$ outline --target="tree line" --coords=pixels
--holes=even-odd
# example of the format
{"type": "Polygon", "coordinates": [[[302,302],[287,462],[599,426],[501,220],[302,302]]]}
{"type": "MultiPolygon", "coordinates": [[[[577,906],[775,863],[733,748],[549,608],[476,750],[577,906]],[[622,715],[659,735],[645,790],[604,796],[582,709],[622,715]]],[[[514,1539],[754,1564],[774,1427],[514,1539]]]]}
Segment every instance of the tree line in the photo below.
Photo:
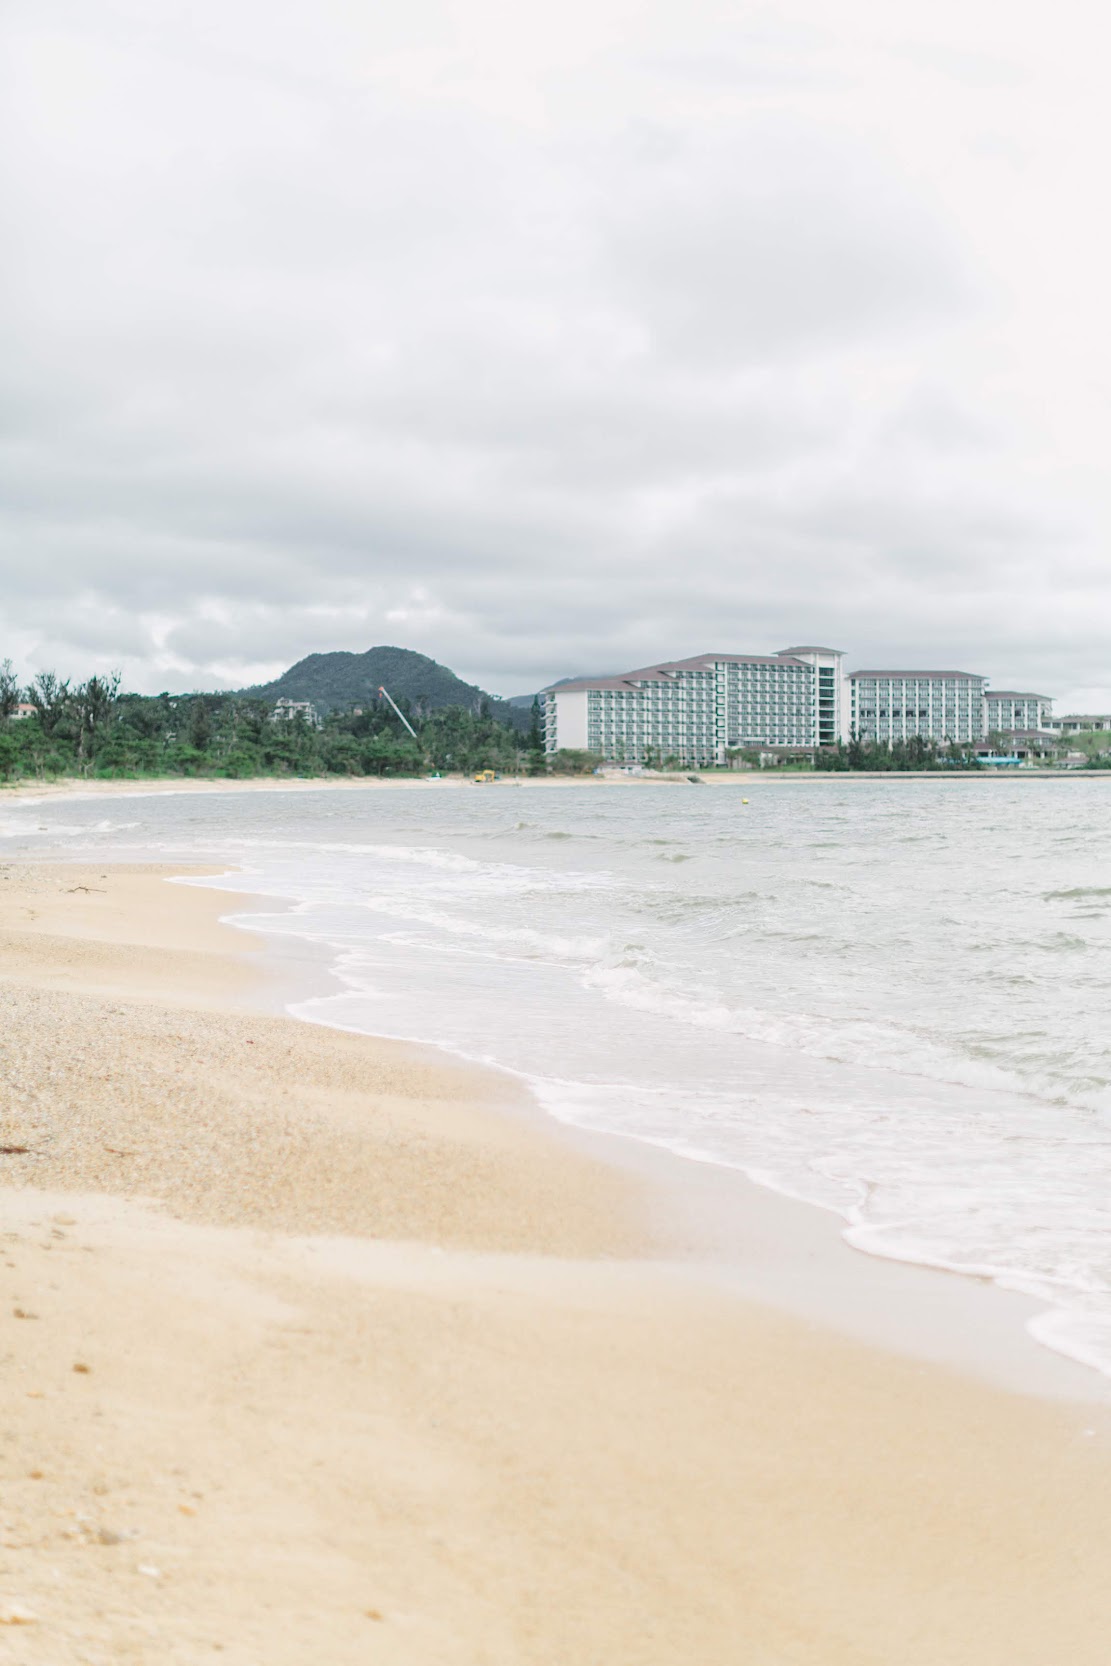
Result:
{"type": "Polygon", "coordinates": [[[847,742],[839,741],[835,747],[822,748],[815,754],[814,765],[817,770],[891,772],[978,769],[983,767],[972,744],[951,742],[943,746],[920,735],[889,743],[862,739],[854,736],[847,742]]]}
{"type": "Polygon", "coordinates": [[[398,701],[417,736],[415,740],[385,702],[330,712],[316,720],[299,711],[291,717],[278,716],[271,701],[237,694],[140,695],[123,691],[119,674],[74,684],[50,672],[39,673],[26,688],[19,685],[8,661],[0,665],[0,779],[71,777],[215,776],[233,779],[267,775],[315,776],[326,775],[375,776],[418,775],[433,772],[536,772],[546,769],[539,707],[536,703],[527,735],[495,718],[487,709],[442,708],[423,714],[398,701]],[[32,707],[30,715],[18,716],[21,705],[32,707]]]}

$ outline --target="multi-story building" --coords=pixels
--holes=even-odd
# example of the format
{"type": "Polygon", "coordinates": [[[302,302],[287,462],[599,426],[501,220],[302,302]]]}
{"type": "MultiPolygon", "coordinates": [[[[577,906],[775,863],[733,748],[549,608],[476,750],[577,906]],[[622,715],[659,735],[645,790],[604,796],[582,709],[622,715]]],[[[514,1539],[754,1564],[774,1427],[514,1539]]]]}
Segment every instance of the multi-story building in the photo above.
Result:
{"type": "Polygon", "coordinates": [[[851,692],[851,729],[859,739],[887,743],[919,737],[941,744],[952,741],[962,743],[980,740],[985,732],[985,677],[957,671],[901,670],[860,670],[848,675],[851,692]]]}
{"type": "Polygon", "coordinates": [[[985,695],[986,716],[985,721],[987,733],[1030,733],[1047,730],[1052,711],[1052,699],[1041,695],[1001,690],[988,690],[985,695]]]}
{"type": "Polygon", "coordinates": [[[608,677],[574,679],[547,689],[542,695],[546,750],[577,749],[596,753],[608,762],[636,764],[673,758],[686,767],[705,767],[722,762],[728,749],[752,746],[804,750],[848,740],[853,736],[888,744],[917,737],[942,745],[976,743],[992,732],[1028,738],[1033,746],[1038,736],[1111,729],[1111,714],[1053,716],[1050,696],[1007,690],[988,690],[985,676],[953,670],[860,670],[845,674],[841,650],[797,645],[771,654],[709,653],[608,677]]]}
{"type": "Polygon", "coordinates": [[[723,760],[727,749],[749,745],[808,749],[846,737],[848,716],[841,651],[811,646],[787,649],[770,656],[732,653],[709,654],[657,665],[613,677],[573,679],[544,691],[545,745],[549,754],[565,749],[588,750],[611,762],[637,763],[673,757],[685,766],[706,767],[723,760]]]}

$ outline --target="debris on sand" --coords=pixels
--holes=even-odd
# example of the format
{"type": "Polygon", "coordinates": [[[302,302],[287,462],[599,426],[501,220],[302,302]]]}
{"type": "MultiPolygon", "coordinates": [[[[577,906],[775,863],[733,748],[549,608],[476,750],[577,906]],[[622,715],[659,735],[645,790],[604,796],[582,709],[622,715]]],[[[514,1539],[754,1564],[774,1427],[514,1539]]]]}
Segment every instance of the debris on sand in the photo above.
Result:
{"type": "Polygon", "coordinates": [[[30,1625],[38,1623],[38,1616],[30,1609],[18,1603],[0,1600],[0,1625],[30,1625]]]}

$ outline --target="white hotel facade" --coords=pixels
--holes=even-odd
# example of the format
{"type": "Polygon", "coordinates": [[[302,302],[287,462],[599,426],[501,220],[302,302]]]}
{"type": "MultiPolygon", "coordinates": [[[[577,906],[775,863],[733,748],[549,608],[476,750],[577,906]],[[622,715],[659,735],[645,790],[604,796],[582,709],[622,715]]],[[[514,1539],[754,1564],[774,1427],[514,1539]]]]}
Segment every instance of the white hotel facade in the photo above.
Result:
{"type": "Polygon", "coordinates": [[[808,646],[786,649],[772,655],[713,653],[647,667],[614,677],[574,679],[544,691],[545,744],[549,755],[563,749],[591,751],[614,763],[643,763],[646,759],[676,757],[686,766],[707,767],[723,760],[726,749],[750,745],[810,749],[820,744],[835,744],[848,727],[843,656],[838,650],[808,646]]]}
{"type": "Polygon", "coordinates": [[[964,744],[980,741],[986,734],[985,677],[957,671],[863,670],[849,674],[851,727],[858,738],[887,744],[919,737],[941,745],[953,742],[964,744]]]}
{"type": "Polygon", "coordinates": [[[950,670],[844,670],[841,650],[798,645],[772,654],[712,653],[655,665],[612,677],[573,679],[543,691],[546,752],[582,749],[613,763],[635,764],[675,757],[684,767],[708,767],[724,761],[727,750],[744,747],[808,750],[858,738],[888,743],[920,737],[938,744],[981,742],[990,730],[1046,729],[1051,702],[1038,695],[988,694],[985,676],[950,670]]]}
{"type": "Polygon", "coordinates": [[[986,695],[986,729],[988,733],[1029,732],[1052,733],[1052,699],[1041,695],[1004,690],[989,690],[986,695]]]}

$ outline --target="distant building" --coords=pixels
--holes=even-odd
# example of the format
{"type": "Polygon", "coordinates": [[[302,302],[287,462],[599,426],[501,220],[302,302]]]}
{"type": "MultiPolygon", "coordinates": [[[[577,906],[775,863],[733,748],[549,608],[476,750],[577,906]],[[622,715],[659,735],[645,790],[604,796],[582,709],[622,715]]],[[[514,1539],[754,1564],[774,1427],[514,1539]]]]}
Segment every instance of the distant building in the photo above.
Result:
{"type": "Polygon", "coordinates": [[[574,679],[543,691],[545,751],[586,750],[616,764],[637,764],[674,758],[684,767],[706,767],[725,761],[726,752],[733,748],[775,746],[806,751],[845,737],[848,725],[841,651],[809,646],[786,649],[774,654],[712,653],[659,664],[611,677],[574,679]]]}
{"type": "Polygon", "coordinates": [[[292,721],[299,716],[312,726],[317,727],[321,724],[313,702],[305,701],[296,701],[286,698],[281,698],[276,703],[271,714],[271,722],[276,723],[292,721]]]}
{"type": "Polygon", "coordinates": [[[1027,759],[1041,754],[1061,735],[1090,730],[1111,732],[1111,714],[1053,716],[1053,698],[1032,692],[989,689],[987,676],[957,670],[901,669],[844,671],[842,651],[818,646],[793,646],[772,654],[710,653],[658,664],[614,676],[572,679],[541,691],[545,751],[580,750],[595,753],[607,764],[638,765],[673,759],[682,767],[707,767],[725,762],[730,751],[774,749],[776,762],[794,751],[808,751],[857,738],[888,745],[917,738],[936,744],[976,745],[992,734],[1008,737],[996,754],[1027,759]]]}
{"type": "Polygon", "coordinates": [[[860,670],[849,674],[852,729],[859,738],[888,744],[917,737],[940,744],[978,742],[985,734],[985,677],[964,672],[941,670],[860,670]]]}
{"type": "Polygon", "coordinates": [[[986,729],[988,733],[996,732],[1001,733],[1047,731],[1052,713],[1053,699],[1037,694],[1000,690],[991,690],[986,693],[986,729]]]}
{"type": "Polygon", "coordinates": [[[16,707],[11,714],[11,720],[14,721],[32,718],[36,715],[37,708],[31,702],[20,702],[16,707]]]}
{"type": "Polygon", "coordinates": [[[1084,732],[1102,732],[1111,731],[1111,715],[1105,714],[1088,715],[1084,714],[1069,714],[1059,717],[1049,716],[1046,726],[1051,733],[1066,734],[1084,732]]]}
{"type": "MultiPolygon", "coordinates": [[[[1005,753],[1017,758],[1020,763],[1032,765],[1054,755],[1057,749],[1056,737],[1043,730],[1036,731],[1007,730],[1004,745],[1005,753]]],[[[983,759],[996,754],[990,742],[986,740],[976,745],[976,753],[983,759]]]]}

